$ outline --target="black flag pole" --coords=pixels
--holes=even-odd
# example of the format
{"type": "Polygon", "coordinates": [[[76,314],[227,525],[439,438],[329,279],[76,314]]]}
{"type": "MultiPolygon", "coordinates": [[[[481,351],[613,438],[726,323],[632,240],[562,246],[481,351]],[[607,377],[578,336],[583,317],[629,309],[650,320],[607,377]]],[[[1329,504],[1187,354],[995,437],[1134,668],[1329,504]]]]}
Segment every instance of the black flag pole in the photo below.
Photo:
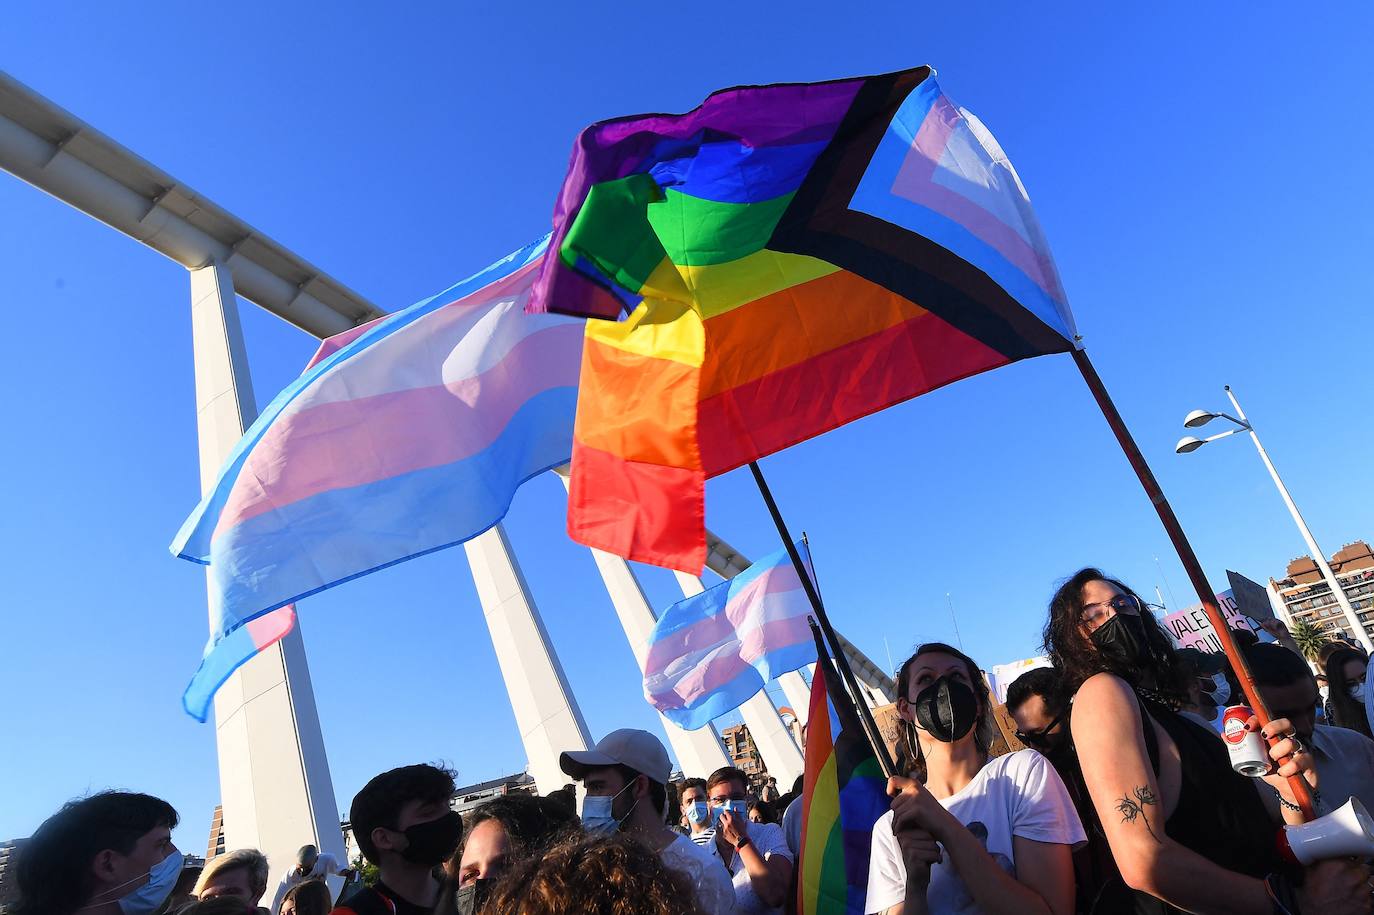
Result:
{"type": "Polygon", "coordinates": [[[828,617],[810,574],[789,532],[767,483],[757,462],[752,460],[749,465],[757,485],[797,573],[820,626],[827,640],[843,681],[859,713],[860,719],[885,776],[891,777],[896,774],[895,767],[886,745],[858,686],[857,680],[828,617]]]}

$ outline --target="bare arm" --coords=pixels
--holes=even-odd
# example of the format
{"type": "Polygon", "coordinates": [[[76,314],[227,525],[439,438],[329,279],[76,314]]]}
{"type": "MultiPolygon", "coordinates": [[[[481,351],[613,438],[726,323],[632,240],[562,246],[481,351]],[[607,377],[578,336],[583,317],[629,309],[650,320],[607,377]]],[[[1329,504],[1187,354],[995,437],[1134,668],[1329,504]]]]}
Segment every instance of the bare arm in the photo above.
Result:
{"type": "Polygon", "coordinates": [[[1226,870],[1173,841],[1164,832],[1165,811],[1160,788],[1151,769],[1142,728],[1153,724],[1143,719],[1133,692],[1121,679],[1101,673],[1085,682],[1075,698],[1072,731],[1089,793],[1124,881],[1131,887],[1192,912],[1271,914],[1272,908],[1263,881],[1226,870]]]}

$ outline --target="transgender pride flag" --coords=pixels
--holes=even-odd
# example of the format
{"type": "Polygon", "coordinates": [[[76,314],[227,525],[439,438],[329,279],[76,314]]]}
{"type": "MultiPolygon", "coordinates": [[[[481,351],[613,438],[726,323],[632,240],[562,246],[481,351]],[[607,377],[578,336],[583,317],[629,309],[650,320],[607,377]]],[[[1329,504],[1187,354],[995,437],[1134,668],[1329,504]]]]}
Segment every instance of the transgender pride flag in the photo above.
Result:
{"type": "Polygon", "coordinates": [[[583,334],[581,320],[524,313],[529,291],[548,241],[544,238],[440,294],[393,315],[327,340],[304,374],[271,403],[236,446],[214,486],[180,530],[171,548],[174,555],[210,566],[211,636],[201,665],[182,699],[187,712],[204,722],[215,691],[238,666],[291,630],[293,601],[392,564],[471,539],[492,527],[505,515],[516,489],[527,479],[570,460],[583,334]]]}
{"type": "MultiPolygon", "coordinates": [[[[669,607],[654,627],[645,664],[644,687],[646,699],[673,723],[692,731],[743,704],[760,690],[767,681],[816,661],[816,650],[807,618],[811,608],[801,581],[785,548],[759,560],[735,577],[669,607]]],[[[811,559],[804,541],[795,544],[808,568],[811,559]]]]}

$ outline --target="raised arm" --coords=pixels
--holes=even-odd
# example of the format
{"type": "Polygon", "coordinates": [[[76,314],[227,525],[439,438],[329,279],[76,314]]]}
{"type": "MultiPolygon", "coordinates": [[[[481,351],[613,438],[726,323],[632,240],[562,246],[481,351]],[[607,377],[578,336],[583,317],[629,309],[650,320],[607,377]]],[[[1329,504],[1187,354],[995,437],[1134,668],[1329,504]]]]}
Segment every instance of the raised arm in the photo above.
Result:
{"type": "MultiPolygon", "coordinates": [[[[1143,719],[1135,695],[1121,679],[1101,673],[1085,682],[1075,698],[1072,731],[1088,790],[1125,883],[1192,913],[1235,912],[1269,915],[1274,910],[1264,881],[1223,869],[1169,838],[1164,831],[1166,815],[1162,792],[1150,765],[1142,728],[1153,724],[1143,719]]],[[[1307,893],[1326,897],[1326,878],[1334,868],[1316,868],[1309,872],[1307,893]]]]}
{"type": "Polygon", "coordinates": [[[780,854],[767,854],[768,850],[759,848],[752,840],[740,847],[741,840],[750,839],[747,818],[738,816],[728,810],[721,813],[719,830],[727,842],[735,847],[748,874],[754,891],[767,906],[779,907],[785,902],[792,875],[792,861],[780,854]]]}

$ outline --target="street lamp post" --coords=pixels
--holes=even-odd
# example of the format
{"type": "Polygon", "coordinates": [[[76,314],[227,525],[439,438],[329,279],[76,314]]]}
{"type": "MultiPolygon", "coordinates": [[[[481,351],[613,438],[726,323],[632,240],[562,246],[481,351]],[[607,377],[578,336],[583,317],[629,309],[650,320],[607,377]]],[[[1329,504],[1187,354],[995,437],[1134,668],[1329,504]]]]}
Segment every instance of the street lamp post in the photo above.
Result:
{"type": "Polygon", "coordinates": [[[1236,416],[1199,410],[1192,411],[1185,417],[1184,426],[1190,428],[1199,428],[1214,419],[1221,418],[1235,423],[1237,427],[1204,439],[1186,435],[1176,446],[1176,453],[1189,453],[1212,441],[1241,432],[1248,432],[1261,458],[1302,535],[1315,562],[1321,571],[1355,636],[1367,653],[1374,653],[1374,645],[1314,537],[1304,520],[1255,431],[1228,384],[1225,390],[1236,411],[1236,416]]]}

